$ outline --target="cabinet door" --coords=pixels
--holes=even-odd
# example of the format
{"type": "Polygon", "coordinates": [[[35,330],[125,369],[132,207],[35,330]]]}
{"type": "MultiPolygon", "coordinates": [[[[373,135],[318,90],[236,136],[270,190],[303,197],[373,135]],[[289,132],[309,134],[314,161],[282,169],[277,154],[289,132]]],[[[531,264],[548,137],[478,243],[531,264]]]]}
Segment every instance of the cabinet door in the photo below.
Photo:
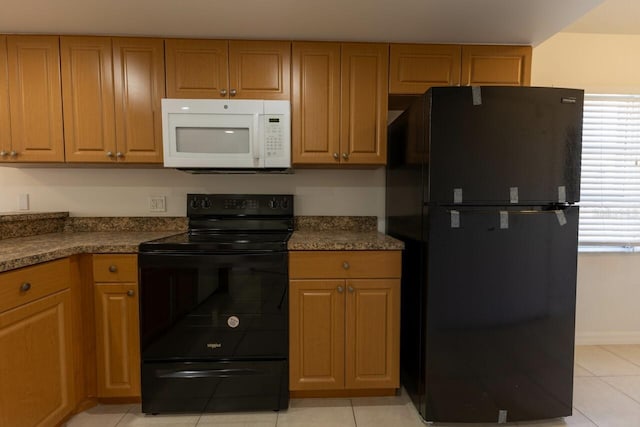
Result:
{"type": "Polygon", "coordinates": [[[342,45],[341,64],[342,97],[341,106],[341,162],[349,164],[386,164],[386,144],[388,89],[388,44],[378,44],[354,43],[342,45]]]}
{"type": "Polygon", "coordinates": [[[239,41],[231,40],[229,44],[229,76],[230,96],[242,99],[259,99],[290,100],[291,48],[291,42],[277,41],[239,41]]]}
{"type": "Polygon", "coordinates": [[[228,97],[228,40],[206,40],[166,39],[165,44],[167,97],[191,99],[197,98],[214,99],[228,97]]]}
{"type": "Polygon", "coordinates": [[[390,44],[389,92],[393,94],[421,94],[433,86],[454,86],[460,84],[461,45],[415,44],[390,44]]]}
{"type": "Polygon", "coordinates": [[[462,47],[462,72],[461,85],[499,85],[530,86],[532,49],[530,46],[496,46],[471,45],[462,47]]]}
{"type": "Polygon", "coordinates": [[[292,73],[293,77],[292,90],[292,158],[294,164],[339,164],[340,158],[340,43],[303,43],[293,42],[292,73]]]}
{"type": "Polygon", "coordinates": [[[65,290],[0,314],[0,426],[23,427],[58,425],[73,409],[72,398],[73,356],[71,344],[70,300],[70,290],[65,290]]]}
{"type": "Polygon", "coordinates": [[[9,101],[8,75],[7,64],[7,57],[6,36],[0,34],[0,162],[8,159],[11,148],[11,133],[10,124],[9,101]]]}
{"type": "Polygon", "coordinates": [[[108,284],[98,283],[95,288],[97,375],[98,397],[133,397],[140,396],[140,360],[139,337],[138,294],[137,283],[108,284]]]}
{"type": "Polygon", "coordinates": [[[103,37],[70,37],[64,36],[60,38],[65,144],[66,162],[112,162],[116,160],[114,103],[112,59],[112,45],[111,38],[103,37]]]}
{"type": "Polygon", "coordinates": [[[290,390],[332,390],[344,388],[344,280],[291,280],[290,285],[290,348],[289,353],[290,375],[290,390]]]}
{"type": "Polygon", "coordinates": [[[161,99],[164,95],[165,78],[164,73],[164,53],[163,40],[146,38],[113,38],[113,49],[116,131],[117,159],[134,163],[162,163],[162,150],[161,99]]]}
{"type": "Polygon", "coordinates": [[[18,162],[64,162],[64,154],[60,68],[59,40],[58,36],[7,36],[9,91],[11,118],[12,151],[16,153],[13,157],[18,162]]]}
{"type": "Polygon", "coordinates": [[[345,384],[347,389],[372,388],[399,388],[399,371],[400,297],[399,293],[400,283],[399,279],[347,279],[346,316],[345,384]]]}

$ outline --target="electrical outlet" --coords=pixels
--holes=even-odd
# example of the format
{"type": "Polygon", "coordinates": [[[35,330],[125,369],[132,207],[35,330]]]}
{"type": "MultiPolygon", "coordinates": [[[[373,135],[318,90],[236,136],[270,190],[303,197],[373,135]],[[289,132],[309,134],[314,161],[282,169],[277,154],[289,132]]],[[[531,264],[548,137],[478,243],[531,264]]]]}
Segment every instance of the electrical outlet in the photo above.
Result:
{"type": "Polygon", "coordinates": [[[18,195],[18,210],[29,210],[29,194],[25,193],[23,193],[18,195]]]}
{"type": "Polygon", "coordinates": [[[149,199],[149,211],[152,212],[166,212],[166,197],[164,196],[150,196],[149,199]]]}

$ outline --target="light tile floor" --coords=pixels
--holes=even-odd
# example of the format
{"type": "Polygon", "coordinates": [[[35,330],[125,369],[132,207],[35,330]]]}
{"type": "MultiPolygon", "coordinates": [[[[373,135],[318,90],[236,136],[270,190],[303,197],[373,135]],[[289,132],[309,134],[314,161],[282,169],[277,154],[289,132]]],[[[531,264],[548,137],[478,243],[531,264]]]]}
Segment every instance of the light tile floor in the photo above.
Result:
{"type": "MultiPolygon", "coordinates": [[[[337,399],[291,399],[289,410],[276,412],[147,416],[141,413],[139,405],[99,405],[75,416],[67,423],[67,427],[144,427],[148,426],[197,427],[398,427],[420,427],[424,425],[405,393],[395,397],[337,399]]],[[[640,427],[640,345],[619,346],[581,346],[576,348],[576,359],[574,390],[574,411],[571,417],[533,422],[507,423],[507,426],[546,427],[570,426],[575,427],[640,427]]],[[[498,424],[453,424],[433,423],[433,427],[448,426],[498,426],[498,424]]]]}

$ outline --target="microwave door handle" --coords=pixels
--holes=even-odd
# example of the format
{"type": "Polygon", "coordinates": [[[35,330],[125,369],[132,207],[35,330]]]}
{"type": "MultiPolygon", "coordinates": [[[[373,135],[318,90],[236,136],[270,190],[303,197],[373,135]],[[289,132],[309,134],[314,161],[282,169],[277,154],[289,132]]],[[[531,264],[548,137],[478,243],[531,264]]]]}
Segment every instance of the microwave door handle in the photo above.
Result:
{"type": "Polygon", "coordinates": [[[264,132],[264,125],[262,120],[259,120],[263,117],[259,114],[255,114],[253,118],[253,128],[257,130],[257,134],[254,134],[252,142],[253,146],[253,155],[255,166],[260,166],[260,160],[262,157],[261,149],[264,147],[259,143],[263,140],[264,132]]]}

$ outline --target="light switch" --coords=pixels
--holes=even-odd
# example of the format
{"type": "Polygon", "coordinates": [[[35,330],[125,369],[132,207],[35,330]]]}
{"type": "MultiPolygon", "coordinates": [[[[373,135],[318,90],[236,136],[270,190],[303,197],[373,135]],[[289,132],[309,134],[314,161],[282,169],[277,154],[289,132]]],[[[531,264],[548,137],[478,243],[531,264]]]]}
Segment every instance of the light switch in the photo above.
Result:
{"type": "Polygon", "coordinates": [[[29,194],[25,193],[18,195],[18,210],[29,210],[29,194]]]}

